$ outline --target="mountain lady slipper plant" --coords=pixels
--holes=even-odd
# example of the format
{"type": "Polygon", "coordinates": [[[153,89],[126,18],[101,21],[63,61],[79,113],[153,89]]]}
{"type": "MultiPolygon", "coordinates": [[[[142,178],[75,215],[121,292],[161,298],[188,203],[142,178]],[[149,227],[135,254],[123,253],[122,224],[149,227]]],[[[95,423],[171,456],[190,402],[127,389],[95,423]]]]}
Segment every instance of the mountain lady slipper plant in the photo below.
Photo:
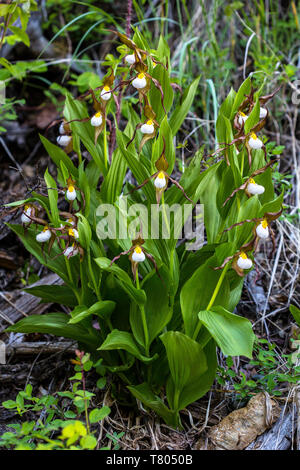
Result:
{"type": "Polygon", "coordinates": [[[127,147],[135,140],[136,133],[139,128],[144,137],[140,140],[139,150],[140,153],[145,144],[148,140],[153,138],[156,134],[156,130],[159,126],[159,123],[155,119],[156,115],[149,102],[145,95],[143,98],[144,103],[143,108],[143,114],[147,122],[137,124],[134,131],[133,136],[129,142],[128,141],[127,147]]]}
{"type": "Polygon", "coordinates": [[[219,150],[207,149],[206,159],[202,148],[189,158],[182,173],[177,167],[183,123],[198,91],[200,78],[196,79],[181,92],[177,79],[171,76],[169,48],[163,36],[159,38],[156,50],[150,46],[139,30],[135,28],[133,38],[114,32],[122,43],[117,49],[119,58],[107,57],[105,63],[110,70],[99,86],[78,97],[67,94],[62,119],[61,136],[71,137],[72,148],[60,147],[67,141],[52,142],[42,135],[42,143],[57,169],[52,175],[46,170],[41,194],[32,190],[26,200],[12,202],[6,210],[14,210],[19,223],[9,225],[33,256],[62,279],[63,285],[30,287],[26,291],[48,302],[62,303],[63,309],[42,315],[31,315],[9,327],[7,331],[48,333],[76,340],[80,349],[90,352],[99,373],[111,373],[114,380],[124,385],[114,388],[120,399],[135,406],[138,399],[146,412],[152,410],[171,427],[181,426],[180,412],[207,393],[214,383],[217,365],[217,347],[226,355],[251,357],[254,338],[251,322],[246,318],[233,313],[240,299],[245,277],[254,264],[260,240],[272,235],[270,225],[282,211],[283,194],[275,195],[272,180],[272,171],[277,162],[267,151],[263,134],[269,111],[263,111],[265,104],[275,97],[276,91],[264,96],[254,88],[249,77],[244,81],[237,92],[231,91],[220,108],[215,128],[219,150]],[[199,202],[204,208],[205,237],[201,244],[185,244],[184,236],[193,242],[198,239],[197,231],[188,236],[186,211],[195,225],[199,202]],[[154,228],[154,214],[159,215],[154,228]],[[180,211],[181,217],[170,216],[180,211]]]}
{"type": "Polygon", "coordinates": [[[171,178],[167,171],[169,167],[168,161],[166,160],[165,153],[166,145],[164,137],[164,144],[162,152],[160,156],[156,162],[155,161],[155,166],[158,171],[145,180],[144,182],[135,188],[136,190],[142,188],[146,184],[152,179],[154,179],[154,185],[156,192],[156,198],[157,204],[159,204],[164,192],[168,185],[169,180],[183,193],[184,197],[192,203],[194,202],[186,195],[183,187],[178,183],[175,179],[171,178]]]}

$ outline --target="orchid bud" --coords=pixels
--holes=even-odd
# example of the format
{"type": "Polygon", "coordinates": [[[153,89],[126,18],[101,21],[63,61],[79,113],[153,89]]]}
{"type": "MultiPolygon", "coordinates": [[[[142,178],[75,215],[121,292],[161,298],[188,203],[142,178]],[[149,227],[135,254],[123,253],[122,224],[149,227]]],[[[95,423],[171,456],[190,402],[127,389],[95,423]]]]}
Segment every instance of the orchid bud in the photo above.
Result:
{"type": "Polygon", "coordinates": [[[154,130],[153,120],[149,120],[141,126],[141,129],[140,129],[143,134],[153,134],[154,130]]]}
{"type": "Polygon", "coordinates": [[[91,119],[91,125],[95,127],[101,126],[102,122],[102,116],[101,112],[97,112],[91,119]]]}
{"type": "Polygon", "coordinates": [[[250,147],[253,149],[261,149],[263,145],[263,142],[257,137],[255,133],[252,132],[250,138],[248,142],[250,147]]]}
{"type": "Polygon", "coordinates": [[[100,94],[101,99],[105,101],[107,101],[111,98],[111,94],[110,87],[108,86],[104,86],[100,94]]]}
{"type": "Polygon", "coordinates": [[[239,116],[238,121],[239,125],[243,126],[241,125],[244,123],[245,123],[248,118],[248,116],[242,112],[239,112],[239,116]]]}
{"type": "Polygon", "coordinates": [[[73,218],[68,218],[67,221],[67,223],[71,224],[73,227],[75,224],[75,222],[73,218]]]}
{"type": "Polygon", "coordinates": [[[145,255],[141,247],[140,246],[136,246],[132,254],[132,261],[137,262],[137,263],[145,261],[145,255]]]}
{"type": "Polygon", "coordinates": [[[70,236],[76,239],[80,238],[79,237],[79,234],[77,230],[74,227],[73,229],[69,229],[68,233],[69,235],[70,236]]]}
{"type": "Polygon", "coordinates": [[[64,256],[70,258],[68,257],[76,256],[78,254],[78,250],[79,249],[75,248],[74,244],[71,244],[73,245],[65,249],[63,253],[64,253],[64,256]]]}
{"type": "Polygon", "coordinates": [[[57,137],[57,144],[61,146],[62,147],[67,147],[70,142],[72,138],[71,136],[65,135],[61,135],[57,137]]]}
{"type": "Polygon", "coordinates": [[[268,112],[266,108],[261,107],[260,110],[259,119],[264,119],[267,115],[268,112]]]}
{"type": "Polygon", "coordinates": [[[33,207],[29,205],[25,205],[24,209],[24,213],[22,213],[21,217],[21,221],[24,225],[25,224],[32,222],[32,219],[31,221],[30,216],[34,215],[34,209],[33,207]]]}
{"type": "Polygon", "coordinates": [[[126,55],[125,58],[125,62],[129,64],[130,65],[136,64],[134,63],[136,62],[135,55],[133,54],[128,54],[130,55],[126,55]]]}
{"type": "Polygon", "coordinates": [[[142,89],[146,87],[147,83],[146,78],[144,73],[139,73],[135,79],[132,82],[133,87],[135,87],[137,89],[142,89]]]}
{"type": "Polygon", "coordinates": [[[264,219],[256,228],[256,233],[258,237],[262,239],[266,239],[269,237],[269,233],[268,224],[267,220],[264,219]]]}
{"type": "Polygon", "coordinates": [[[247,256],[244,252],[241,252],[237,261],[237,266],[241,269],[246,270],[251,268],[253,264],[252,260],[249,258],[247,256]]]}
{"type": "Polygon", "coordinates": [[[265,190],[264,186],[260,185],[255,182],[253,178],[252,177],[249,181],[249,182],[247,185],[247,190],[250,194],[254,195],[258,194],[259,195],[264,193],[265,191],[265,190]]]}
{"type": "Polygon", "coordinates": [[[45,226],[42,232],[41,232],[37,235],[36,236],[36,241],[41,242],[39,243],[47,242],[51,237],[51,232],[47,226],[45,226]]]}
{"type": "Polygon", "coordinates": [[[69,185],[67,190],[66,193],[66,198],[70,201],[72,201],[76,199],[76,191],[73,185],[69,185]]]}
{"type": "Polygon", "coordinates": [[[155,179],[154,182],[154,186],[158,189],[162,189],[167,185],[165,175],[163,171],[161,171],[155,179]]]}
{"type": "Polygon", "coordinates": [[[62,135],[64,135],[66,131],[64,127],[64,122],[61,122],[60,126],[59,127],[59,133],[62,135]]]}

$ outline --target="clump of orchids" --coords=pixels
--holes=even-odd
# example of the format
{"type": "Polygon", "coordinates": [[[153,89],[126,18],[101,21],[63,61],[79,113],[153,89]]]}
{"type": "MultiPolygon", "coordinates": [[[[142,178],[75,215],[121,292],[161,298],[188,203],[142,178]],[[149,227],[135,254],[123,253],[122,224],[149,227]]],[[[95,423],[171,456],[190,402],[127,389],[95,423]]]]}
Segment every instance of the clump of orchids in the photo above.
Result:
{"type": "MultiPolygon", "coordinates": [[[[245,124],[249,116],[255,105],[254,96],[254,89],[252,86],[249,95],[245,95],[245,98],[239,107],[233,122],[233,126],[237,132],[232,141],[216,151],[211,155],[215,155],[225,150],[225,158],[226,162],[230,167],[230,162],[228,158],[227,150],[230,145],[236,145],[238,155],[242,151],[241,144],[246,146],[248,157],[249,170],[251,170],[252,162],[252,151],[262,149],[266,160],[267,158],[266,149],[261,139],[257,137],[256,133],[264,127],[268,114],[268,110],[262,106],[278,92],[279,88],[270,94],[259,98],[259,120],[248,133],[245,133],[245,124]]],[[[254,223],[253,232],[253,237],[249,242],[245,244],[233,255],[226,257],[221,266],[214,268],[216,270],[224,268],[230,261],[232,267],[239,276],[243,277],[248,270],[252,268],[254,261],[248,253],[253,252],[255,255],[260,239],[265,240],[271,237],[273,246],[273,253],[275,249],[275,236],[273,231],[270,226],[270,223],[278,218],[282,212],[282,208],[278,212],[266,212],[263,217],[257,217],[249,219],[233,224],[222,232],[225,233],[234,228],[249,223],[254,223]]],[[[266,172],[266,170],[277,162],[279,158],[273,158],[264,166],[252,172],[250,176],[246,177],[241,185],[232,191],[230,195],[224,201],[222,207],[224,208],[229,201],[240,191],[244,191],[248,198],[261,195],[265,193],[265,187],[255,181],[256,177],[266,172]]]]}
{"type": "Polygon", "coordinates": [[[71,132],[69,124],[73,122],[90,122],[91,126],[95,129],[94,140],[96,146],[98,138],[105,126],[107,115],[106,109],[109,101],[113,95],[112,87],[114,82],[115,77],[113,71],[109,75],[104,78],[103,85],[96,89],[100,91],[99,97],[97,98],[95,91],[91,90],[77,99],[82,99],[87,96],[92,95],[93,107],[95,112],[92,116],[81,119],[74,119],[67,122],[63,121],[59,128],[59,132],[65,134],[58,137],[56,142],[65,149],[66,153],[68,153],[73,150],[71,132]]]}
{"type": "Polygon", "coordinates": [[[254,223],[253,230],[253,238],[246,244],[242,246],[238,252],[233,255],[226,258],[221,266],[214,268],[216,270],[224,268],[224,266],[232,260],[232,267],[240,277],[244,276],[244,272],[252,268],[253,262],[251,258],[247,256],[247,253],[251,251],[254,255],[257,250],[258,246],[260,240],[265,240],[271,237],[274,253],[276,246],[274,232],[270,226],[271,222],[279,218],[282,213],[282,209],[279,211],[274,213],[270,212],[265,213],[263,217],[248,219],[242,221],[234,224],[224,230],[224,233],[236,227],[244,225],[246,223],[254,223]]]}
{"type": "Polygon", "coordinates": [[[84,209],[85,203],[84,194],[76,185],[75,181],[70,176],[67,180],[67,186],[57,192],[64,195],[65,199],[69,202],[69,211],[60,211],[58,215],[66,221],[58,227],[52,227],[48,221],[38,215],[41,211],[37,205],[32,203],[27,203],[21,204],[11,210],[11,211],[22,210],[21,215],[21,222],[26,232],[31,225],[34,224],[38,231],[38,226],[43,226],[42,230],[36,234],[35,238],[38,243],[41,243],[42,249],[42,253],[44,253],[44,247],[48,241],[48,254],[50,255],[51,250],[56,240],[61,250],[61,254],[68,258],[80,254],[81,259],[84,256],[84,251],[79,242],[79,235],[77,226],[78,222],[78,218],[75,214],[73,208],[74,201],[77,200],[79,210],[84,209]],[[82,200],[78,200],[76,190],[80,192],[82,200]]]}
{"type": "Polygon", "coordinates": [[[59,130],[59,134],[60,134],[57,138],[57,144],[61,146],[67,154],[71,152],[73,149],[73,142],[71,130],[69,124],[64,120],[60,123],[59,130]]]}
{"type": "Polygon", "coordinates": [[[267,169],[278,161],[278,158],[273,158],[275,159],[270,160],[265,166],[255,171],[247,178],[245,182],[233,191],[223,203],[223,207],[227,204],[230,199],[239,191],[244,190],[245,194],[250,198],[251,196],[264,194],[263,193],[265,192],[265,187],[261,185],[256,183],[254,179],[256,176],[260,175],[266,171],[267,169]]]}
{"type": "MultiPolygon", "coordinates": [[[[79,342],[105,370],[117,374],[126,385],[126,393],[130,393],[147,408],[153,409],[169,425],[175,427],[180,424],[179,412],[208,392],[213,383],[217,366],[216,346],[226,355],[251,357],[254,339],[251,322],[233,312],[238,303],[245,275],[255,264],[255,255],[260,244],[270,238],[275,248],[275,239],[272,226],[281,213],[283,194],[275,198],[272,183],[272,168],[278,159],[269,159],[261,133],[268,116],[266,104],[275,94],[258,97],[248,77],[237,92],[231,90],[216,122],[216,134],[220,147],[215,153],[223,157],[204,161],[201,149],[194,154],[178,182],[171,175],[177,160],[176,150],[183,123],[199,88],[199,78],[195,79],[178,99],[168,65],[169,49],[163,36],[156,51],[149,48],[143,34],[136,30],[132,40],[123,34],[116,33],[123,44],[118,49],[120,60],[107,56],[108,71],[100,86],[89,90],[77,99],[67,96],[64,111],[64,119],[60,121],[57,143],[68,153],[75,150],[79,157],[67,155],[43,137],[43,144],[57,167],[57,184],[48,171],[45,177],[48,195],[32,193],[27,201],[18,201],[22,226],[11,227],[37,259],[58,274],[64,282],[59,288],[65,312],[55,312],[40,316],[38,320],[28,317],[12,327],[15,331],[45,331],[53,334],[62,334],[79,342]],[[184,217],[176,217],[177,210],[193,209],[198,202],[204,205],[204,221],[206,244],[193,252],[181,243],[178,227],[186,235],[184,217]],[[159,218],[151,220],[159,230],[158,237],[148,230],[153,201],[159,218]],[[137,214],[125,210],[120,202],[126,192],[129,210],[139,207],[140,221],[137,229],[137,214]],[[130,231],[135,227],[133,235],[121,236],[116,227],[130,231]],[[101,212],[104,206],[114,209],[108,217],[101,212]],[[175,206],[176,210],[173,220],[170,208],[175,206]],[[163,229],[162,222],[167,223],[168,235],[163,229]]],[[[53,290],[44,285],[37,295],[49,298],[53,290]]]]}
{"type": "Polygon", "coordinates": [[[253,110],[255,105],[255,89],[252,87],[249,95],[245,95],[245,98],[239,107],[234,119],[233,126],[236,131],[234,138],[230,143],[219,144],[219,148],[211,156],[225,151],[225,158],[229,167],[230,165],[227,150],[229,146],[235,145],[236,148],[240,154],[244,146],[247,151],[249,167],[251,167],[252,159],[252,151],[262,149],[267,161],[267,155],[265,146],[262,140],[256,134],[265,126],[268,115],[268,109],[263,107],[269,100],[273,98],[275,94],[279,91],[280,87],[278,88],[271,94],[259,97],[259,102],[260,106],[259,113],[259,122],[253,126],[249,132],[245,133],[245,124],[250,114],[253,110]]]}
{"type": "MultiPolygon", "coordinates": [[[[138,91],[140,104],[144,103],[143,107],[145,120],[137,125],[132,140],[127,144],[129,145],[135,137],[135,133],[139,129],[143,135],[143,138],[140,145],[140,151],[145,143],[156,135],[156,131],[159,125],[155,118],[156,115],[148,101],[147,94],[150,88],[152,82],[160,92],[162,106],[164,110],[164,93],[161,85],[158,80],[153,77],[149,71],[149,68],[145,61],[150,54],[148,52],[141,49],[128,37],[120,33],[114,31],[119,37],[122,42],[133,51],[133,54],[128,55],[124,58],[125,62],[130,65],[129,71],[130,75],[134,73],[136,74],[127,80],[121,80],[118,84],[114,85],[115,77],[113,70],[105,77],[102,85],[90,90],[77,99],[81,100],[85,98],[91,96],[95,113],[90,117],[79,119],[74,119],[67,122],[63,121],[58,129],[61,135],[57,137],[57,143],[68,153],[73,149],[71,132],[69,124],[73,122],[89,122],[95,129],[95,145],[99,136],[105,127],[107,119],[107,105],[113,96],[117,109],[120,109],[120,104],[115,94],[118,89],[126,88],[130,84],[138,91]],[[99,97],[96,95],[100,92],[99,97]]],[[[165,66],[151,55],[151,61],[153,69],[158,64],[165,66]]]]}
{"type": "Polygon", "coordinates": [[[132,242],[132,246],[126,251],[122,252],[118,255],[113,258],[111,262],[111,265],[117,261],[123,255],[129,255],[129,259],[131,263],[131,267],[132,271],[133,279],[136,279],[138,284],[138,264],[144,262],[147,257],[153,264],[158,274],[158,270],[157,265],[153,256],[149,253],[146,250],[143,246],[145,241],[142,237],[141,231],[132,242]]]}
{"type": "Polygon", "coordinates": [[[159,128],[159,123],[155,119],[156,115],[153,109],[149,103],[147,96],[143,95],[144,106],[143,107],[143,113],[145,117],[145,121],[137,124],[132,137],[128,143],[126,148],[128,148],[130,144],[134,141],[136,134],[137,130],[140,130],[143,135],[139,147],[139,153],[147,141],[155,137],[157,128],[159,128]]]}
{"type": "Polygon", "coordinates": [[[157,171],[138,186],[132,190],[137,190],[141,188],[149,182],[154,179],[154,185],[156,193],[156,199],[158,206],[164,193],[167,188],[169,179],[183,194],[183,196],[193,204],[193,201],[189,198],[185,192],[183,187],[174,179],[167,173],[169,166],[168,162],[165,156],[165,152],[166,148],[165,140],[163,137],[163,149],[161,155],[155,163],[155,168],[156,166],[157,171]]]}

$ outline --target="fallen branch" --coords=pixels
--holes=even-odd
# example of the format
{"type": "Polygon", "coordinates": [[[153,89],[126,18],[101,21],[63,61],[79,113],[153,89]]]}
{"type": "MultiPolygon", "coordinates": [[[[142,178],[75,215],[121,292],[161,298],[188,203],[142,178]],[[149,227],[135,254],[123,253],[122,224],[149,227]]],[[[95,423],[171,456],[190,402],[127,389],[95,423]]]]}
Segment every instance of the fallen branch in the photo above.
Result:
{"type": "Polygon", "coordinates": [[[64,353],[73,355],[78,347],[74,341],[72,342],[63,341],[52,343],[41,341],[39,342],[25,342],[13,344],[9,345],[6,350],[8,357],[10,354],[25,355],[48,354],[60,353],[64,353]]]}
{"type": "MultiPolygon", "coordinates": [[[[32,295],[21,290],[17,290],[9,293],[3,293],[0,297],[0,333],[4,331],[9,324],[13,324],[20,319],[29,314],[41,314],[52,304],[46,303],[40,303],[40,299],[32,295]]],[[[61,285],[63,282],[59,276],[55,274],[50,274],[33,284],[31,287],[41,285],[61,285]]],[[[53,298],[53,302],[55,302],[55,298],[53,298]]]]}

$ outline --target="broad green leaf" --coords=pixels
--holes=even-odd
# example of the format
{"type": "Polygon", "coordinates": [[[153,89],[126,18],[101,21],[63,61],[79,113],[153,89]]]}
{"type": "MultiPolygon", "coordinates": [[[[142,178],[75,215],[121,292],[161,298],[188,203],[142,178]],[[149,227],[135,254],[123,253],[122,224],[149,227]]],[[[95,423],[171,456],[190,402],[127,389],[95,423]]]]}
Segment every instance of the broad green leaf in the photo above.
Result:
{"type": "Polygon", "coordinates": [[[297,307],[293,305],[290,305],[289,309],[294,319],[299,327],[300,327],[300,309],[297,307]]]}
{"type": "Polygon", "coordinates": [[[229,93],[224,101],[220,107],[219,112],[219,114],[222,114],[229,119],[231,118],[231,114],[234,101],[236,96],[236,92],[231,88],[229,93]]]}
{"type": "Polygon", "coordinates": [[[197,195],[195,198],[197,201],[200,197],[200,203],[204,205],[204,219],[207,236],[208,243],[214,243],[216,240],[218,235],[221,218],[217,206],[217,192],[222,178],[222,174],[223,166],[221,161],[211,167],[205,172],[203,177],[197,189],[197,195]]]}
{"type": "MultiPolygon", "coordinates": [[[[101,138],[103,141],[103,133],[99,136],[97,144],[95,146],[94,139],[94,129],[89,122],[73,122],[69,125],[74,132],[80,139],[94,160],[98,167],[105,176],[107,174],[107,170],[105,166],[104,157],[102,147],[99,142],[101,138]]],[[[68,95],[67,95],[65,104],[64,113],[67,121],[70,121],[74,119],[84,119],[88,117],[86,106],[81,102],[68,95]]]]}
{"type": "MultiPolygon", "coordinates": [[[[165,269],[160,268],[159,272],[161,277],[158,276],[155,270],[148,274],[141,285],[142,288],[146,294],[147,300],[144,307],[146,317],[146,321],[149,335],[149,346],[152,342],[169,322],[172,316],[172,310],[169,305],[170,297],[169,276],[165,269]]],[[[145,341],[143,325],[140,309],[132,307],[130,313],[130,324],[135,338],[138,343],[144,347],[145,347],[145,341]]]]}
{"type": "Polygon", "coordinates": [[[41,298],[41,302],[46,303],[55,301],[57,303],[72,307],[75,307],[78,303],[78,302],[71,288],[65,285],[64,286],[56,285],[41,285],[23,289],[28,293],[37,297],[41,298]]]}
{"type": "MultiPolygon", "coordinates": [[[[34,255],[41,264],[46,266],[52,271],[56,273],[70,286],[70,281],[68,275],[66,264],[65,256],[60,256],[55,259],[52,258],[60,253],[59,248],[53,245],[51,252],[51,257],[47,254],[42,252],[41,244],[36,241],[35,237],[38,232],[39,231],[31,227],[26,231],[26,235],[24,232],[24,229],[22,225],[7,224],[9,228],[15,232],[21,240],[27,250],[33,255],[34,255]]],[[[74,273],[73,280],[75,277],[75,268],[74,262],[76,265],[76,260],[70,260],[70,264],[73,275],[74,273]]]]}
{"type": "Polygon", "coordinates": [[[134,339],[133,335],[131,333],[115,329],[110,333],[109,333],[107,337],[98,350],[125,350],[141,361],[147,363],[151,362],[157,358],[157,356],[149,357],[144,356],[140,351],[137,344],[134,339]]]}
{"type": "Polygon", "coordinates": [[[275,196],[274,195],[274,188],[272,178],[272,172],[271,168],[267,168],[262,174],[255,177],[255,182],[260,185],[264,186],[265,190],[265,192],[259,196],[259,199],[262,205],[263,206],[270,201],[273,201],[275,196]]]}
{"type": "Polygon", "coordinates": [[[51,213],[53,225],[57,227],[59,226],[59,221],[58,200],[58,194],[57,187],[56,183],[54,179],[49,173],[48,168],[47,169],[44,176],[44,177],[47,187],[51,213]]]}
{"type": "Polygon", "coordinates": [[[275,212],[275,213],[280,211],[282,207],[283,201],[284,192],[282,190],[282,192],[277,198],[272,201],[268,202],[264,204],[260,211],[260,217],[262,217],[265,213],[270,212],[275,212]]]}
{"type": "Polygon", "coordinates": [[[97,445],[97,440],[94,436],[90,435],[84,435],[80,440],[80,447],[83,449],[90,450],[94,450],[97,445]]]}
{"type": "Polygon", "coordinates": [[[66,186],[67,182],[67,180],[69,177],[69,172],[63,161],[61,161],[60,164],[60,168],[62,176],[62,181],[61,181],[63,186],[66,186]]]}
{"type": "Polygon", "coordinates": [[[134,33],[132,41],[141,49],[149,51],[149,46],[148,42],[143,36],[138,27],[133,27],[134,33]]]}
{"type": "Polygon", "coordinates": [[[233,131],[231,121],[226,116],[219,112],[218,118],[216,124],[216,131],[218,142],[220,142],[220,148],[225,149],[221,152],[224,154],[222,166],[223,167],[222,174],[222,178],[221,183],[225,184],[223,179],[224,173],[228,168],[226,162],[229,161],[230,165],[229,169],[232,171],[234,179],[232,182],[236,188],[240,185],[242,181],[239,166],[239,162],[236,151],[235,147],[231,145],[225,148],[224,143],[230,144],[234,138],[233,135],[233,131]]]}
{"type": "Polygon", "coordinates": [[[143,403],[147,407],[155,411],[158,415],[162,417],[165,422],[170,426],[174,427],[178,426],[179,422],[178,416],[164,404],[160,397],[154,394],[150,388],[149,383],[143,383],[136,386],[129,386],[127,387],[133,395],[135,397],[143,403]]]}
{"type": "Polygon", "coordinates": [[[191,108],[199,83],[200,77],[197,77],[185,91],[182,97],[181,101],[179,105],[177,105],[170,118],[169,123],[170,127],[172,130],[173,136],[175,136],[180,128],[187,114],[191,108]]]}
{"type": "Polygon", "coordinates": [[[228,273],[228,277],[230,288],[229,302],[226,308],[230,311],[234,311],[235,308],[239,302],[241,298],[242,290],[244,282],[244,278],[240,278],[240,277],[235,275],[237,274],[232,270],[228,273]]]}
{"type": "MultiPolygon", "coordinates": [[[[131,145],[127,150],[126,143],[130,140],[118,130],[117,131],[117,142],[122,154],[139,185],[151,176],[146,170],[137,157],[137,153],[133,151],[131,145]]],[[[155,203],[155,192],[154,188],[153,183],[149,182],[143,187],[143,191],[149,203],[155,203]]]]}
{"type": "Polygon", "coordinates": [[[22,319],[14,325],[9,327],[6,331],[20,332],[25,333],[46,333],[76,340],[84,344],[86,350],[92,351],[96,350],[100,343],[100,338],[96,332],[96,330],[88,330],[79,325],[70,325],[68,322],[70,317],[64,313],[50,313],[52,314],[38,315],[32,315],[22,319]]]}
{"type": "Polygon", "coordinates": [[[102,257],[104,258],[96,258],[95,261],[101,269],[113,273],[116,277],[116,279],[120,286],[126,291],[130,298],[139,304],[144,304],[146,301],[146,297],[145,292],[141,289],[137,289],[134,285],[131,279],[125,271],[124,271],[115,264],[111,265],[111,261],[109,259],[102,257]]]}
{"type": "Polygon", "coordinates": [[[104,406],[101,408],[96,408],[92,410],[89,414],[89,422],[93,424],[98,422],[102,420],[110,414],[111,410],[108,406],[104,406]]]}
{"type": "Polygon", "coordinates": [[[74,324],[78,323],[92,315],[95,315],[102,319],[108,319],[112,313],[115,308],[116,304],[114,301],[106,300],[108,301],[99,301],[94,304],[90,307],[84,306],[80,306],[76,307],[76,309],[71,312],[71,319],[69,320],[69,324],[74,324]]]}
{"type": "Polygon", "coordinates": [[[154,84],[151,80],[151,85],[149,93],[150,102],[152,106],[156,113],[156,120],[160,123],[165,115],[167,113],[168,113],[172,105],[174,92],[170,84],[170,80],[169,73],[162,65],[159,64],[153,69],[152,74],[153,78],[158,81],[163,91],[163,98],[164,110],[162,104],[162,96],[160,91],[154,84]]]}
{"type": "Polygon", "coordinates": [[[199,343],[193,340],[189,337],[178,331],[169,331],[159,336],[166,350],[171,377],[171,384],[168,385],[168,400],[172,408],[176,411],[182,410],[182,404],[190,400],[189,393],[189,388],[197,382],[201,381],[201,377],[207,370],[208,366],[204,352],[199,343]]]}
{"type": "MultiPolygon", "coordinates": [[[[210,339],[207,344],[203,349],[208,367],[206,371],[202,374],[198,373],[198,368],[195,369],[194,380],[191,380],[184,388],[179,396],[178,409],[183,409],[190,404],[194,402],[204,396],[210,389],[215,379],[217,366],[216,345],[214,340],[210,339]]],[[[167,384],[167,391],[168,401],[171,401],[174,394],[174,385],[170,379],[167,384]]]]}
{"type": "Polygon", "coordinates": [[[9,26],[9,29],[13,32],[15,37],[17,37],[19,41],[23,42],[25,45],[29,47],[30,45],[30,41],[28,35],[25,31],[20,28],[13,26],[9,26]]]}
{"type": "Polygon", "coordinates": [[[249,320],[243,317],[234,314],[228,311],[224,308],[220,306],[215,306],[209,311],[203,311],[199,312],[198,317],[201,322],[208,330],[225,355],[236,356],[240,356],[240,355],[252,358],[252,352],[255,336],[252,330],[252,326],[249,320]]]}
{"type": "Polygon", "coordinates": [[[168,44],[166,40],[163,35],[160,35],[158,44],[157,49],[157,55],[160,61],[165,64],[165,65],[170,63],[170,49],[168,44]]]}
{"type": "Polygon", "coordinates": [[[87,177],[90,190],[96,189],[98,184],[101,172],[99,168],[97,166],[94,160],[90,160],[92,161],[89,161],[85,168],[84,172],[87,177]]]}
{"type": "Polygon", "coordinates": [[[191,252],[187,253],[187,257],[185,261],[181,264],[180,269],[180,285],[182,286],[194,273],[197,269],[201,266],[210,258],[214,255],[217,244],[205,244],[201,249],[196,252],[191,252]]]}
{"type": "Polygon", "coordinates": [[[155,163],[161,155],[165,141],[165,157],[169,165],[167,172],[171,175],[174,167],[175,159],[175,151],[173,141],[172,132],[167,119],[167,116],[165,116],[161,123],[159,135],[158,140],[157,138],[152,147],[152,162],[154,170],[156,173],[155,163]]]}
{"type": "MultiPolygon", "coordinates": [[[[250,220],[254,218],[260,217],[261,206],[259,201],[258,196],[253,196],[246,200],[241,206],[237,216],[234,210],[229,221],[227,218],[229,224],[241,222],[246,220],[250,220]]],[[[228,232],[228,240],[235,243],[236,249],[240,249],[252,236],[252,232],[254,227],[254,222],[246,222],[240,226],[236,227],[232,229],[228,232]]]]}
{"type": "Polygon", "coordinates": [[[69,156],[60,148],[57,145],[53,144],[47,139],[44,136],[40,135],[40,138],[46,150],[49,154],[49,155],[58,168],[60,168],[60,162],[62,161],[69,172],[71,176],[72,176],[76,179],[78,175],[78,171],[77,169],[72,162],[69,156]]]}
{"type": "Polygon", "coordinates": [[[113,204],[117,199],[121,193],[124,182],[125,172],[126,174],[127,165],[126,161],[123,157],[119,149],[117,149],[114,153],[112,157],[112,162],[107,175],[102,184],[100,192],[101,194],[101,198],[104,203],[108,203],[113,204]]]}
{"type": "Polygon", "coordinates": [[[248,118],[245,123],[244,127],[245,131],[245,134],[249,133],[250,130],[257,124],[259,120],[260,108],[259,100],[257,100],[248,118]]]}
{"type": "MultiPolygon", "coordinates": [[[[220,276],[221,272],[213,269],[213,267],[218,265],[216,258],[215,256],[210,258],[196,270],[192,276],[184,285],[181,291],[180,297],[180,301],[185,331],[188,336],[193,337],[193,335],[198,323],[198,311],[206,309],[210,301],[220,276]]],[[[226,278],[223,281],[222,286],[216,298],[215,303],[227,304],[229,297],[229,287],[226,278]]]]}
{"type": "Polygon", "coordinates": [[[225,206],[223,205],[227,198],[232,192],[235,189],[236,185],[234,181],[233,170],[232,166],[227,166],[227,168],[224,168],[223,174],[216,197],[216,201],[218,210],[223,220],[226,219],[227,214],[230,210],[233,199],[227,202],[225,206]]]}
{"type": "Polygon", "coordinates": [[[233,119],[238,109],[245,98],[250,92],[251,88],[251,80],[249,76],[242,84],[236,94],[232,108],[231,115],[231,119],[233,119]]]}
{"type": "Polygon", "coordinates": [[[78,222],[78,230],[80,243],[82,247],[86,250],[89,250],[92,236],[92,234],[90,225],[87,220],[82,214],[78,213],[77,212],[78,222]]]}

